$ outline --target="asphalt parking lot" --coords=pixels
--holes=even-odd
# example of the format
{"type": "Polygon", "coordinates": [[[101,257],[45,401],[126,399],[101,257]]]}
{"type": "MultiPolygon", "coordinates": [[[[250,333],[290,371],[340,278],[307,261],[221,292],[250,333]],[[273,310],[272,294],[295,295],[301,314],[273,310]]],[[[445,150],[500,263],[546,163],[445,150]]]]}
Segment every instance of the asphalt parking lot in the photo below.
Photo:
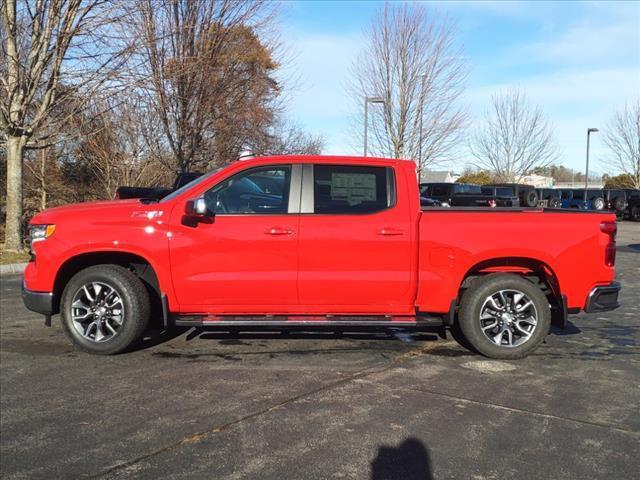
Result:
{"type": "Polygon", "coordinates": [[[455,342],[430,335],[395,335],[380,331],[349,334],[317,333],[183,333],[170,339],[151,338],[136,352],[110,357],[91,356],[73,351],[55,317],[52,329],[44,327],[42,319],[22,308],[19,275],[1,278],[0,365],[0,476],[4,479],[100,478],[307,479],[524,479],[638,478],[640,467],[640,223],[623,222],[618,235],[618,279],[623,283],[622,308],[607,314],[571,317],[570,329],[553,332],[532,357],[519,361],[494,361],[469,353],[455,342]]]}

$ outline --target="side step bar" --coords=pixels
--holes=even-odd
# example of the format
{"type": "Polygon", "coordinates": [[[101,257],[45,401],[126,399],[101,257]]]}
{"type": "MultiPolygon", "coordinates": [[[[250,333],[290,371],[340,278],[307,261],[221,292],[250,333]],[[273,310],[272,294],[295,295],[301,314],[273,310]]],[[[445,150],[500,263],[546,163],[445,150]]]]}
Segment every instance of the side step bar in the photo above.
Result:
{"type": "Polygon", "coordinates": [[[213,327],[236,326],[259,327],[274,326],[280,327],[293,326],[309,326],[374,327],[440,327],[444,326],[443,318],[432,316],[343,316],[321,315],[269,315],[263,316],[205,315],[179,315],[173,317],[173,325],[187,327],[213,327]]]}

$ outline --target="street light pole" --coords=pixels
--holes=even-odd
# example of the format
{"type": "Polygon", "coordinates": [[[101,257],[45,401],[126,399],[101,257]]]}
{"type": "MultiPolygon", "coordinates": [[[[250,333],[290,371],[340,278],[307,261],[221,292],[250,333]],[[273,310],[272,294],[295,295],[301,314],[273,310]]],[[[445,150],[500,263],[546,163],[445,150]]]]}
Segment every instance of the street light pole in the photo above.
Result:
{"type": "Polygon", "coordinates": [[[422,154],[423,132],[423,118],[424,96],[424,83],[427,76],[426,74],[420,75],[421,81],[420,93],[419,126],[419,136],[418,143],[419,141],[418,160],[418,175],[419,177],[422,167],[422,154]]]}
{"type": "Polygon", "coordinates": [[[586,160],[585,183],[585,201],[587,197],[588,182],[589,168],[589,156],[590,138],[590,134],[593,133],[600,131],[596,128],[588,128],[587,133],[587,137],[586,160]]]}
{"type": "Polygon", "coordinates": [[[383,98],[377,97],[365,97],[364,106],[364,157],[367,157],[368,151],[368,103],[379,103],[384,104],[385,102],[383,98]]]}

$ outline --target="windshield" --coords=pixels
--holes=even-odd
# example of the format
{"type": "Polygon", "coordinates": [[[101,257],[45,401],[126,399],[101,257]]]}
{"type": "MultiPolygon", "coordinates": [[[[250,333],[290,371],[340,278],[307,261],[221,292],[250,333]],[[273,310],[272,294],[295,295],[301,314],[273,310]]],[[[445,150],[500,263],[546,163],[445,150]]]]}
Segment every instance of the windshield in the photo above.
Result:
{"type": "Polygon", "coordinates": [[[174,191],[161,199],[161,203],[162,202],[174,199],[185,191],[201,183],[220,171],[223,167],[219,167],[193,180],[174,191]]]}

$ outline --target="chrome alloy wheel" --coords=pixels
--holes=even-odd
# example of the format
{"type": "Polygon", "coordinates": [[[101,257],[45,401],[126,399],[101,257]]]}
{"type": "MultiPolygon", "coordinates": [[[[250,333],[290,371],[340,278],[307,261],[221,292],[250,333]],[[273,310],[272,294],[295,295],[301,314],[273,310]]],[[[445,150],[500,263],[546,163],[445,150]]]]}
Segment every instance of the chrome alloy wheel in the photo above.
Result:
{"type": "Polygon", "coordinates": [[[115,288],[103,282],[89,282],[82,286],[74,295],[71,308],[71,316],[74,327],[79,334],[87,340],[98,343],[108,341],[117,335],[122,326],[124,318],[124,306],[121,298],[115,288]]]}
{"type": "Polygon", "coordinates": [[[480,311],[480,324],[482,331],[487,338],[495,344],[502,347],[517,347],[528,341],[535,330],[538,322],[538,314],[532,300],[521,291],[508,289],[498,291],[490,295],[484,302],[480,311]]]}

